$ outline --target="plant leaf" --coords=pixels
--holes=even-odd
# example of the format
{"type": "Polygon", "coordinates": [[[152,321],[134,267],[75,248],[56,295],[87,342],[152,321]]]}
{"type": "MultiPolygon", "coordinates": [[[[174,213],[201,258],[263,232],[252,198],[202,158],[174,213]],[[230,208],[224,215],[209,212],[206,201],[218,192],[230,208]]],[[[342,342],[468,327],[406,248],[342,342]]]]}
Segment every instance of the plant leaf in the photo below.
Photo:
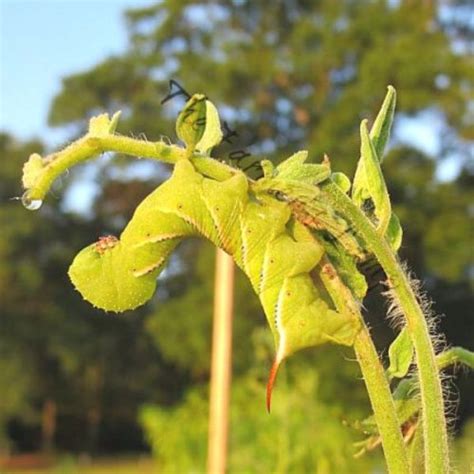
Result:
{"type": "Polygon", "coordinates": [[[335,183],[343,192],[347,194],[350,190],[351,186],[351,182],[349,178],[344,173],[340,172],[335,172],[330,175],[332,179],[335,183]]]}
{"type": "Polygon", "coordinates": [[[212,148],[218,145],[221,141],[223,136],[221,128],[220,123],[218,112],[216,108],[213,103],[206,99],[206,123],[204,132],[201,138],[197,144],[196,149],[200,152],[204,153],[208,153],[212,148]]]}
{"type": "Polygon", "coordinates": [[[306,160],[308,156],[308,151],[302,150],[295,153],[288,158],[281,162],[277,167],[278,172],[283,174],[286,173],[291,173],[293,168],[301,166],[306,160]]]}
{"type": "Polygon", "coordinates": [[[299,151],[287,159],[277,166],[277,177],[280,179],[303,182],[313,185],[317,184],[327,179],[331,175],[329,162],[324,162],[321,164],[315,164],[313,163],[305,164],[308,155],[308,151],[299,151]]]}
{"type": "Polygon", "coordinates": [[[396,102],[396,92],[393,86],[388,86],[388,90],[383,103],[370,132],[370,137],[374,145],[375,150],[380,162],[382,162],[385,149],[390,137],[390,133],[392,125],[396,102]]]}
{"type": "MultiPolygon", "coordinates": [[[[390,85],[380,110],[371,129],[370,136],[373,143],[376,155],[381,163],[384,151],[389,139],[396,102],[396,90],[390,85]]],[[[367,181],[365,169],[365,164],[362,155],[359,160],[353,182],[352,199],[358,206],[362,206],[363,202],[371,197],[371,195],[367,181]]]]}
{"type": "Polygon", "coordinates": [[[395,378],[402,378],[407,374],[413,359],[414,351],[413,344],[408,330],[405,326],[400,332],[396,339],[392,343],[389,348],[389,356],[390,364],[387,370],[387,374],[390,379],[395,378]]]}
{"type": "Polygon", "coordinates": [[[206,97],[201,94],[194,94],[189,100],[177,118],[176,125],[176,131],[179,139],[183,141],[187,148],[194,150],[196,145],[202,137],[204,133],[206,122],[206,97]]]}
{"type": "Polygon", "coordinates": [[[270,160],[263,159],[261,160],[260,161],[260,165],[262,169],[264,176],[264,178],[272,178],[275,174],[275,168],[273,164],[270,160]]]}
{"type": "Polygon", "coordinates": [[[194,94],[177,117],[176,130],[179,139],[183,141],[188,149],[192,150],[196,149],[200,152],[206,153],[220,142],[222,138],[222,133],[218,113],[214,105],[202,94],[194,94]]]}
{"type": "Polygon", "coordinates": [[[367,125],[367,120],[363,120],[360,127],[361,141],[361,158],[364,164],[365,176],[367,189],[375,205],[375,214],[378,219],[378,230],[380,234],[385,235],[391,216],[391,205],[384,179],[374,146],[368,132],[367,125]]]}
{"type": "Polygon", "coordinates": [[[403,234],[403,230],[397,215],[392,212],[386,233],[386,237],[388,241],[391,248],[396,252],[400,247],[402,242],[403,234]]]}

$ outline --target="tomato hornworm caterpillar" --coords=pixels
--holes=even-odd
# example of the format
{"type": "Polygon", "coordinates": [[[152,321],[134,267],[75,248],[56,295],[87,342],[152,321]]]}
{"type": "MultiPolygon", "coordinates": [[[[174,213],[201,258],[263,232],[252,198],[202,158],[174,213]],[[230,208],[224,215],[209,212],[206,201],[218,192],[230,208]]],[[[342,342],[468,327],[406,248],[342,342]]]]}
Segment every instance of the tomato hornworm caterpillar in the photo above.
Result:
{"type": "Polygon", "coordinates": [[[233,256],[237,264],[246,274],[260,299],[275,339],[276,349],[275,370],[285,357],[300,349],[329,342],[351,345],[359,327],[358,321],[336,311],[310,273],[318,264],[324,252],[324,248],[305,226],[292,218],[291,211],[286,204],[265,193],[253,193],[243,172],[236,170],[233,177],[224,181],[217,181],[204,177],[196,171],[188,159],[177,161],[172,177],[153,192],[138,206],[133,217],[124,230],[119,240],[109,237],[87,247],[78,254],[72,264],[69,273],[72,281],[83,297],[97,307],[110,311],[120,312],[140,306],[152,297],[155,289],[157,276],[163,268],[169,255],[183,238],[191,236],[203,236],[233,256]]]}

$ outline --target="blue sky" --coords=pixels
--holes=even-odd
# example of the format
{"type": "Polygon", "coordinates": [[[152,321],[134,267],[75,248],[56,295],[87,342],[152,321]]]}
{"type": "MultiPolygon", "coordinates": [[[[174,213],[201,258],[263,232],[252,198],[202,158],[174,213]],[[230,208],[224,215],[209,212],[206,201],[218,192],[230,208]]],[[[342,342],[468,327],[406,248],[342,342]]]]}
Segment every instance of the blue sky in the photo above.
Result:
{"type": "Polygon", "coordinates": [[[61,78],[72,73],[86,70],[109,55],[123,51],[126,46],[126,31],[123,12],[126,8],[146,6],[155,2],[148,0],[0,0],[0,130],[5,130],[22,139],[40,136],[53,146],[55,142],[60,142],[64,134],[61,130],[47,128],[47,116],[50,101],[60,89],[61,78]]]}

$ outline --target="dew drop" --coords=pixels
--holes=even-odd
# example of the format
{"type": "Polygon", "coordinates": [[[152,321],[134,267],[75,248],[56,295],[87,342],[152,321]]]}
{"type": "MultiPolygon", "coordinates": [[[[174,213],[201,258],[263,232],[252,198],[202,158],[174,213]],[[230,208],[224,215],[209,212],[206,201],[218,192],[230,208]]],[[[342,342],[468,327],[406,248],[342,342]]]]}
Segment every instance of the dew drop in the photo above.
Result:
{"type": "Polygon", "coordinates": [[[41,199],[31,199],[28,194],[28,192],[25,192],[22,197],[21,200],[24,207],[29,210],[38,210],[41,206],[43,202],[41,199]]]}

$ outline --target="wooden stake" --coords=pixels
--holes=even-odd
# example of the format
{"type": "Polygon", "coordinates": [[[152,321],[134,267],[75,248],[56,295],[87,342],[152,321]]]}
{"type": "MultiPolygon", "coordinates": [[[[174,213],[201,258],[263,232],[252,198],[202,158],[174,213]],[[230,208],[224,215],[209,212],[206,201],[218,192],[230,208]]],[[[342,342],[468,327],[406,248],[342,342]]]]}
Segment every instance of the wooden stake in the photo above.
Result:
{"type": "Polygon", "coordinates": [[[218,249],[216,255],[213,327],[211,365],[209,434],[208,441],[208,465],[207,470],[208,474],[224,474],[226,469],[228,436],[230,391],[231,376],[232,334],[233,297],[234,277],[234,266],[232,258],[222,250],[218,249]]]}

